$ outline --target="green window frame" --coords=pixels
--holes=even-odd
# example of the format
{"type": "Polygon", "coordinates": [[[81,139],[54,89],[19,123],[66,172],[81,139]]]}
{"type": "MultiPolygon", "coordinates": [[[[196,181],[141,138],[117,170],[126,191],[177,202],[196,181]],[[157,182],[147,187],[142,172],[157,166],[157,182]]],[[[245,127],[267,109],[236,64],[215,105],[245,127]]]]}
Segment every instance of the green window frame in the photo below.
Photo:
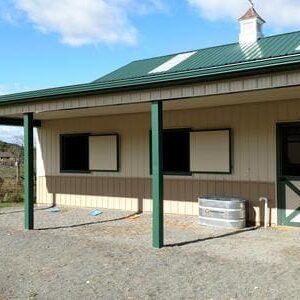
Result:
{"type": "MultiPolygon", "coordinates": [[[[183,132],[187,133],[189,137],[188,140],[188,150],[189,170],[185,172],[175,171],[171,171],[165,170],[163,165],[164,175],[185,176],[191,176],[194,174],[202,174],[231,175],[233,168],[233,148],[232,144],[233,140],[232,135],[232,129],[230,128],[203,129],[180,128],[174,129],[164,129],[163,131],[164,133],[171,132],[183,132]],[[218,131],[228,131],[229,154],[228,160],[229,164],[227,171],[210,171],[206,170],[202,171],[193,171],[191,164],[191,132],[216,132],[218,131]]],[[[149,161],[150,175],[152,175],[152,150],[151,133],[151,129],[149,132],[149,161]]],[[[164,149],[163,151],[164,155],[165,155],[164,149]]]]}
{"type": "Polygon", "coordinates": [[[81,173],[104,172],[120,172],[120,156],[119,147],[120,149],[119,135],[115,133],[109,134],[101,134],[79,133],[73,133],[69,134],[60,134],[60,173],[81,173]],[[91,168],[90,163],[90,157],[91,153],[90,144],[90,137],[104,137],[107,136],[112,136],[116,137],[116,168],[112,169],[95,169],[91,168]],[[72,160],[74,160],[74,165],[72,165],[72,160]],[[76,153],[75,149],[79,150],[76,153]]]}

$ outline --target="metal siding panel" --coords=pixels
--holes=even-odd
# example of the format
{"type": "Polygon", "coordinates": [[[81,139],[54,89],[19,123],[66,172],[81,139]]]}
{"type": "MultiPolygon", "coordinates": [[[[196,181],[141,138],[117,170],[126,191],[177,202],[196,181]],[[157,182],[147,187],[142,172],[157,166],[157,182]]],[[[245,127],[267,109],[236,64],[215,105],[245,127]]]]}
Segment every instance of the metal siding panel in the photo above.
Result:
{"type": "Polygon", "coordinates": [[[140,97],[136,98],[136,92],[128,92],[112,94],[76,97],[71,99],[67,98],[63,98],[58,100],[53,100],[49,102],[41,102],[25,104],[12,105],[0,107],[0,114],[4,116],[6,115],[22,113],[24,111],[42,112],[53,111],[64,109],[74,109],[84,107],[106,106],[111,105],[121,104],[123,98],[123,103],[129,103],[148,102],[152,99],[158,100],[177,99],[183,96],[187,97],[194,96],[214,95],[218,93],[223,93],[245,91],[253,89],[255,90],[259,89],[272,88],[291,85],[298,85],[300,81],[299,71],[291,71],[293,72],[280,73],[276,73],[252,77],[245,78],[241,80],[215,81],[207,85],[203,84],[195,84],[189,87],[181,86],[170,88],[165,88],[158,92],[156,88],[148,91],[142,90],[138,92],[139,96],[140,97]],[[272,86],[269,86],[271,80],[272,86]]]}
{"type": "Polygon", "coordinates": [[[206,95],[206,85],[204,84],[196,84],[198,85],[194,85],[194,95],[192,95],[196,97],[198,96],[202,96],[206,95]]]}
{"type": "Polygon", "coordinates": [[[44,159],[43,161],[42,150],[42,138],[43,130],[42,128],[38,128],[37,130],[36,139],[36,172],[37,176],[45,176],[44,159]]]}
{"type": "Polygon", "coordinates": [[[218,93],[217,92],[217,83],[208,83],[210,84],[206,84],[206,95],[210,95],[218,93]]]}
{"type": "Polygon", "coordinates": [[[192,86],[187,86],[189,87],[184,87],[182,93],[183,97],[192,97],[194,95],[194,91],[192,86]]]}
{"type": "MultiPolygon", "coordinates": [[[[248,140],[250,133],[250,128],[255,127],[257,123],[267,127],[265,134],[272,134],[273,123],[275,118],[270,111],[267,115],[266,103],[255,106],[251,105],[231,106],[230,108],[206,109],[183,111],[166,112],[165,119],[167,127],[192,127],[195,129],[206,129],[218,127],[229,126],[233,128],[234,142],[234,146],[235,152],[247,154],[248,140]],[[264,122],[264,118],[268,119],[268,123],[264,122]],[[266,113],[259,113],[260,109],[266,113]],[[228,124],[228,119],[233,120],[228,124]],[[249,123],[252,127],[249,128],[249,123]]],[[[88,123],[86,119],[66,120],[56,125],[62,127],[62,132],[83,132],[92,127],[95,132],[107,132],[107,128],[114,128],[114,131],[120,132],[121,144],[121,173],[114,176],[149,176],[148,161],[148,134],[149,127],[147,113],[140,116],[136,115],[90,118],[88,123]],[[131,123],[135,125],[127,125],[131,123]],[[142,120],[146,117],[145,121],[142,120]]],[[[58,149],[58,132],[55,128],[51,129],[57,121],[48,121],[43,129],[45,140],[45,146],[43,147],[46,160],[45,166],[47,170],[47,174],[53,175],[58,174],[59,160],[58,152],[52,156],[47,155],[49,151],[53,153],[54,149],[58,149]],[[55,169],[51,170],[54,164],[55,169]]],[[[286,108],[281,102],[279,110],[280,114],[279,119],[283,120],[287,118],[287,110],[293,112],[290,118],[297,118],[297,109],[293,109],[295,103],[286,108]]],[[[241,167],[244,169],[239,171],[239,161],[235,162],[235,173],[231,176],[236,176],[236,172],[240,173],[241,179],[246,178],[247,168],[244,161],[248,166],[247,159],[243,159],[241,167]]],[[[261,131],[265,129],[252,129],[252,136],[261,131]]]]}
{"type": "Polygon", "coordinates": [[[300,83],[300,75],[297,71],[295,74],[295,72],[291,73],[291,72],[287,74],[287,79],[288,85],[299,85],[300,83]]]}
{"type": "Polygon", "coordinates": [[[225,81],[223,82],[219,82],[217,85],[217,93],[220,93],[221,94],[230,92],[230,83],[229,81],[225,81]]]}
{"type": "Polygon", "coordinates": [[[278,75],[272,75],[272,87],[275,88],[273,87],[287,86],[288,80],[287,74],[282,74],[278,75]]]}
{"type": "MultiPolygon", "coordinates": [[[[78,193],[74,181],[78,177],[85,177],[87,182],[80,186],[85,194],[99,194],[93,197],[92,205],[96,206],[126,209],[137,209],[137,197],[142,197],[145,211],[151,210],[150,204],[149,175],[149,152],[148,148],[149,128],[149,114],[134,114],[128,115],[97,117],[89,118],[46,121],[41,130],[41,147],[45,163],[46,175],[64,176],[69,179],[64,180],[61,185],[69,186],[78,193]],[[59,132],[84,132],[91,128],[102,133],[113,130],[120,133],[121,143],[121,170],[118,174],[104,173],[96,173],[88,175],[81,175],[59,174],[59,154],[53,155],[53,151],[58,148],[58,138],[59,132]],[[106,177],[111,177],[119,181],[107,182],[106,177]],[[94,178],[90,183],[88,177],[94,178]],[[133,182],[130,178],[136,178],[133,182]],[[116,193],[115,198],[111,194],[116,193]]],[[[195,202],[190,205],[190,199],[195,201],[196,195],[215,194],[223,193],[227,195],[241,195],[251,200],[254,206],[258,207],[257,197],[263,193],[267,193],[274,198],[274,188],[270,186],[266,192],[263,184],[251,192],[250,187],[250,179],[253,184],[275,182],[275,138],[274,128],[276,120],[282,121],[300,119],[299,111],[300,107],[298,100],[267,103],[251,104],[214,108],[197,109],[182,111],[165,111],[165,128],[176,127],[190,127],[196,129],[206,129],[218,127],[229,127],[233,128],[234,152],[234,171],[232,175],[216,175],[199,174],[188,177],[172,177],[172,184],[167,177],[166,188],[166,212],[183,212],[187,213],[195,210],[195,202]],[[196,184],[191,184],[185,180],[193,180],[196,184]],[[179,197],[184,200],[179,201],[179,197]]],[[[85,196],[76,198],[75,192],[61,196],[61,201],[66,205],[90,205],[90,200],[85,196]]],[[[38,192],[39,202],[52,203],[52,193],[48,192],[46,184],[38,177],[38,192]]],[[[250,213],[254,217],[254,207],[250,213]]],[[[64,193],[65,189],[58,185],[64,193]]]]}
{"type": "Polygon", "coordinates": [[[258,79],[256,78],[248,78],[250,79],[245,79],[244,81],[243,88],[244,86],[244,90],[253,90],[258,88],[258,79]]]}
{"type": "Polygon", "coordinates": [[[231,80],[230,83],[230,91],[234,92],[234,91],[236,92],[245,90],[244,89],[244,81],[240,79],[241,80],[231,80]]]}
{"type": "Polygon", "coordinates": [[[263,77],[258,77],[257,80],[257,87],[260,89],[264,89],[271,88],[272,84],[271,76],[265,76],[263,77]]]}

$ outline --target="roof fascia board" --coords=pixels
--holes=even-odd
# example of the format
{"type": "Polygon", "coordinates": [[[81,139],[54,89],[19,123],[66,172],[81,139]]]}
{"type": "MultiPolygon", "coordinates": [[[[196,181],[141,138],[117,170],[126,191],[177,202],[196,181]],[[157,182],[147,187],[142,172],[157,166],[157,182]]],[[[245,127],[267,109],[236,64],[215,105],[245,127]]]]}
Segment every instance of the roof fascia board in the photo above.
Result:
{"type": "MultiPolygon", "coordinates": [[[[212,73],[210,68],[207,73],[200,73],[204,70],[194,70],[193,75],[191,71],[189,77],[184,77],[185,73],[161,74],[167,76],[166,80],[159,80],[158,76],[154,77],[152,82],[147,83],[148,77],[137,80],[120,86],[120,81],[116,82],[114,87],[111,83],[109,87],[98,87],[99,83],[90,85],[86,84],[78,86],[77,91],[68,92],[54,95],[36,96],[25,98],[20,97],[23,94],[15,94],[0,97],[0,105],[29,103],[29,102],[62,99],[100,94],[113,93],[141,89],[147,89],[171,86],[181,84],[206,81],[230,79],[241,76],[246,76],[271,72],[298,69],[300,66],[300,55],[297,62],[288,60],[274,63],[276,64],[269,63],[252,67],[252,65],[247,68],[240,67],[232,69],[231,65],[221,66],[219,71],[215,70],[212,73]],[[86,86],[86,90],[80,90],[82,86],[86,86]],[[13,99],[14,95],[18,98],[13,99]],[[2,97],[5,100],[1,100],[2,97]]],[[[258,62],[252,62],[253,65],[258,62]]]]}

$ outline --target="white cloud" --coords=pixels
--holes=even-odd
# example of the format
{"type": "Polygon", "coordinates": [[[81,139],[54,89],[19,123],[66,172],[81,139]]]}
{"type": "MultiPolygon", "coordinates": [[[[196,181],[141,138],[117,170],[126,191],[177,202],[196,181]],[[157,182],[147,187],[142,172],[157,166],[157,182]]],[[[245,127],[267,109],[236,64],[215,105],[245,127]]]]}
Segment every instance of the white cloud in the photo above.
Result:
{"type": "MultiPolygon", "coordinates": [[[[255,1],[255,6],[260,15],[265,19],[270,26],[268,27],[281,28],[292,27],[299,28],[300,24],[300,5],[299,0],[259,0],[255,1]]],[[[246,0],[198,0],[185,0],[190,5],[196,9],[205,17],[210,20],[216,20],[220,19],[225,20],[236,19],[243,14],[249,5],[246,0]]]]}
{"type": "Polygon", "coordinates": [[[1,19],[11,24],[15,24],[16,18],[16,17],[13,13],[14,10],[13,7],[12,3],[9,1],[5,2],[0,0],[0,19],[1,19]]]}
{"type": "Polygon", "coordinates": [[[20,139],[23,135],[23,130],[21,127],[11,126],[0,126],[0,140],[10,143],[19,143],[20,139]]]}
{"type": "MultiPolygon", "coordinates": [[[[0,140],[11,143],[18,143],[18,142],[23,135],[23,129],[22,127],[10,126],[2,126],[1,124],[0,129],[0,140]]],[[[16,83],[12,85],[10,85],[0,84],[0,96],[3,95],[7,94],[20,92],[30,90],[29,88],[22,85],[23,84],[16,83]]]]}
{"type": "Polygon", "coordinates": [[[127,1],[127,6],[130,2],[131,4],[131,10],[134,11],[139,14],[143,14],[143,15],[151,13],[157,11],[167,12],[169,8],[167,5],[165,0],[151,0],[143,1],[129,0],[125,0],[123,1],[127,1]]]}
{"type": "MultiPolygon", "coordinates": [[[[15,126],[10,126],[0,125],[0,140],[9,143],[17,144],[22,145],[23,143],[24,131],[23,127],[15,126]]],[[[36,145],[37,139],[38,137],[36,128],[34,128],[34,145],[36,145]]]]}
{"type": "Polygon", "coordinates": [[[14,0],[16,8],[26,14],[29,21],[32,22],[37,29],[45,33],[51,32],[59,34],[63,43],[73,46],[102,43],[107,44],[117,44],[136,45],[138,37],[138,32],[130,20],[130,14],[137,14],[146,13],[154,11],[162,11],[164,7],[163,0],[84,0],[61,0],[57,1],[53,0],[14,0]]]}

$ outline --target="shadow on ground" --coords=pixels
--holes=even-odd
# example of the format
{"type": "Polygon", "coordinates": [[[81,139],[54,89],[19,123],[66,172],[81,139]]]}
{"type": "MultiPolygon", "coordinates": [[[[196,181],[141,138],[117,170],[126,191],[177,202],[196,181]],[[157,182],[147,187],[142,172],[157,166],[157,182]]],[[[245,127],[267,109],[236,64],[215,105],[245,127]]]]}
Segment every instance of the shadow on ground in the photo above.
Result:
{"type": "MultiPolygon", "coordinates": [[[[22,210],[16,210],[5,212],[0,212],[0,216],[3,215],[8,215],[13,214],[24,213],[24,209],[20,209],[22,210]]],[[[54,206],[49,206],[51,207],[39,208],[35,208],[34,211],[39,211],[46,210],[53,207],[54,206]]]]}
{"type": "Polygon", "coordinates": [[[136,213],[134,213],[132,214],[117,218],[105,220],[100,220],[100,221],[81,223],[79,224],[65,225],[53,227],[41,228],[35,229],[41,231],[52,230],[65,229],[70,228],[74,228],[87,226],[99,224],[113,222],[124,220],[136,215],[136,213]]]}
{"type": "Polygon", "coordinates": [[[164,245],[164,247],[180,247],[185,246],[190,244],[194,244],[200,242],[217,239],[224,238],[235,235],[243,233],[249,231],[253,231],[258,229],[260,227],[249,227],[251,228],[247,228],[240,230],[239,230],[232,232],[226,233],[221,235],[208,237],[204,238],[194,239],[196,240],[185,241],[177,243],[169,244],[164,245]]]}

